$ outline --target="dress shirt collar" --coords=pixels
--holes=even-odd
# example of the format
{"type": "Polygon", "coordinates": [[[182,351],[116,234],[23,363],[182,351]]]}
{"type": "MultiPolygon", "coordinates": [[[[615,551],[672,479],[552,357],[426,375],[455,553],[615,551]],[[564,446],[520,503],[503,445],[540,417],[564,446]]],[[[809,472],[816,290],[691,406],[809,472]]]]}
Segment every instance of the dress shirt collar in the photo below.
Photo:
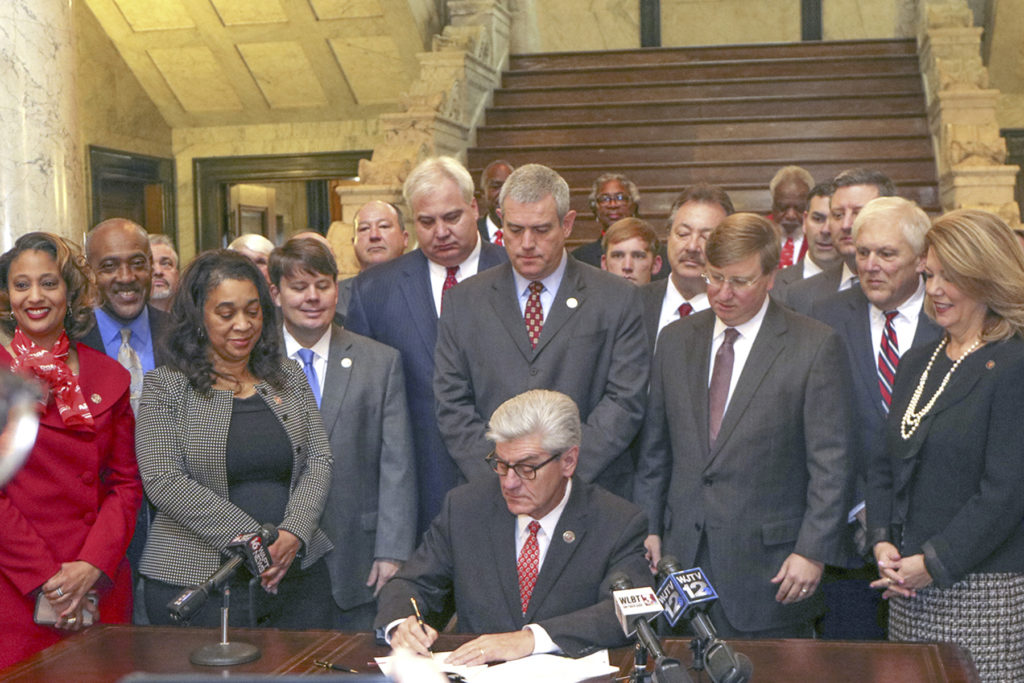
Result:
{"type": "Polygon", "coordinates": [[[98,328],[105,347],[115,344],[118,348],[121,343],[120,330],[124,327],[131,329],[131,345],[135,348],[140,347],[147,348],[151,346],[151,332],[149,322],[148,307],[143,307],[142,311],[136,318],[126,325],[115,319],[101,307],[94,307],[94,313],[98,328]]]}
{"type": "MultiPolygon", "coordinates": [[[[553,295],[557,292],[564,275],[565,270],[567,263],[567,252],[563,249],[561,259],[559,264],[555,271],[540,281],[544,286],[545,290],[553,295]]],[[[512,271],[517,295],[522,299],[529,294],[528,287],[531,281],[527,279],[518,273],[513,266],[512,271]]]]}
{"type": "MultiPolygon", "coordinates": [[[[317,359],[326,359],[329,354],[332,330],[330,325],[326,331],[313,346],[309,347],[314,353],[317,359]]],[[[304,347],[290,334],[286,327],[283,327],[283,334],[286,350],[287,357],[300,361],[300,366],[302,362],[297,352],[304,347]]]]}
{"type": "MultiPolygon", "coordinates": [[[[479,259],[481,251],[481,241],[479,233],[475,233],[476,239],[476,243],[473,249],[469,255],[462,263],[458,264],[459,269],[455,276],[459,283],[468,277],[476,274],[478,270],[479,259]]],[[[428,267],[433,277],[440,277],[442,283],[446,275],[448,269],[444,266],[427,259],[428,267]]]]}
{"type": "Polygon", "coordinates": [[[822,272],[824,269],[819,266],[809,257],[806,256],[802,261],[803,265],[803,278],[805,279],[822,272]]]}
{"type": "Polygon", "coordinates": [[[855,279],[859,276],[851,270],[848,264],[844,260],[843,264],[838,289],[838,291],[843,291],[851,287],[855,279]]]}
{"type": "Polygon", "coordinates": [[[495,223],[489,213],[486,216],[486,222],[488,233],[489,239],[493,244],[495,233],[503,227],[499,224],[495,223]]]}
{"type": "Polygon", "coordinates": [[[678,289],[669,275],[666,290],[666,305],[670,311],[677,311],[680,305],[684,303],[689,303],[692,307],[694,312],[699,312],[710,307],[706,292],[700,292],[690,299],[687,299],[678,289]]]}
{"type": "MultiPolygon", "coordinates": [[[[733,326],[742,338],[750,340],[752,342],[755,338],[763,322],[771,298],[766,295],[765,299],[757,313],[749,320],[739,325],[733,326]]],[[[713,339],[723,336],[725,331],[729,326],[716,316],[713,339]]]]}
{"type": "MultiPolygon", "coordinates": [[[[567,482],[564,494],[558,505],[550,512],[543,517],[537,520],[548,539],[552,539],[555,530],[568,502],[572,488],[572,479],[570,478],[567,482]]],[[[517,538],[524,538],[528,532],[527,528],[529,523],[535,519],[527,514],[517,515],[517,525],[518,533],[517,538]]],[[[551,463],[553,466],[557,463],[551,463]]]]}
{"type": "MultiPolygon", "coordinates": [[[[925,293],[925,286],[922,278],[919,277],[919,286],[909,298],[896,308],[898,312],[898,317],[903,317],[908,321],[916,324],[917,320],[922,309],[925,293]]],[[[870,306],[872,318],[877,321],[880,321],[883,326],[885,321],[885,311],[872,304],[870,306]]]]}

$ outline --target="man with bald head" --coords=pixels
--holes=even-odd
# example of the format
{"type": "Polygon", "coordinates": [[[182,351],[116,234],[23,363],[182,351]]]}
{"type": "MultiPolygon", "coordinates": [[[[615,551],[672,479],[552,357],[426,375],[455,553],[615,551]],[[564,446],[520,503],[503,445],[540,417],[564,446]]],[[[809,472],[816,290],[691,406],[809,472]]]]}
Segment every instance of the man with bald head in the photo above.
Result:
{"type": "MultiPolygon", "coordinates": [[[[408,244],[409,235],[405,227],[403,215],[397,205],[379,200],[370,200],[357,211],[354,221],[355,232],[353,241],[355,254],[360,266],[360,273],[378,264],[394,260],[403,254],[408,244]]],[[[339,325],[343,325],[347,313],[354,276],[339,281],[339,292],[336,311],[339,325]]]]}
{"type": "MultiPolygon", "coordinates": [[[[112,218],[99,223],[88,234],[86,240],[86,258],[95,275],[100,295],[100,305],[94,309],[95,324],[81,342],[117,360],[131,375],[130,393],[133,410],[137,410],[143,375],[166,361],[161,344],[156,341],[166,337],[169,319],[167,314],[149,305],[153,268],[153,259],[148,234],[142,226],[123,218],[112,218]]],[[[134,572],[137,568],[148,529],[148,505],[143,505],[140,510],[135,533],[127,553],[134,572]]],[[[146,623],[143,610],[136,610],[135,623],[146,623]]],[[[135,604],[142,604],[141,593],[136,592],[135,604]]],[[[135,579],[135,586],[142,585],[135,579]]]]}

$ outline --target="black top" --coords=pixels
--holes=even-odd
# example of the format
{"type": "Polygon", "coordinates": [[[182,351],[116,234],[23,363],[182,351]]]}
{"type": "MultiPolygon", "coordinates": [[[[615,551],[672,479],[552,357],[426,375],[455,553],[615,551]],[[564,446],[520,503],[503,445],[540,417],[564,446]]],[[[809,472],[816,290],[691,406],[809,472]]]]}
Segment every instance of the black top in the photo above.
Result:
{"type": "Polygon", "coordinates": [[[286,432],[261,396],[256,394],[247,398],[233,400],[233,411],[228,433],[226,451],[226,467],[229,490],[229,500],[261,523],[279,524],[283,518],[288,501],[293,462],[290,443],[286,432]]]}

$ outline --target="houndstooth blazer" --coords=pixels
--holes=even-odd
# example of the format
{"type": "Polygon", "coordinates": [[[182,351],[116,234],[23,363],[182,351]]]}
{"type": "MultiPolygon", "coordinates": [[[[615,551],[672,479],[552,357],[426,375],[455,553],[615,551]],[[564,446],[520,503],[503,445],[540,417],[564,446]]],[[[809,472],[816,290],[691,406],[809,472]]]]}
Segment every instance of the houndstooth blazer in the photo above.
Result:
{"type": "Polygon", "coordinates": [[[332,459],[322,420],[306,378],[295,361],[281,359],[287,378],[284,390],[278,393],[264,381],[255,387],[285,429],[294,449],[290,496],[283,520],[256,520],[229,501],[225,454],[233,403],[231,391],[212,390],[205,395],[195,391],[184,374],[163,366],[146,374],[136,424],[136,452],[145,490],[157,510],[139,567],[142,575],[176,585],[190,585],[202,582],[216,571],[223,559],[220,551],[239,533],[254,531],[264,522],[277,523],[278,527],[289,531],[302,540],[301,567],[308,567],[332,548],[331,542],[318,525],[330,484],[332,459]]]}

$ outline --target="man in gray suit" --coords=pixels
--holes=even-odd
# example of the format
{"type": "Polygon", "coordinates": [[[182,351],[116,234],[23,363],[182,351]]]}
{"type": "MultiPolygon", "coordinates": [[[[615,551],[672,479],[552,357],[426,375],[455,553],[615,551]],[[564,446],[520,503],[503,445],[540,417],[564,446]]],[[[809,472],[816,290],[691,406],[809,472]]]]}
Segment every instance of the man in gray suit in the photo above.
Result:
{"type": "Polygon", "coordinates": [[[835,244],[830,227],[830,199],[833,189],[830,182],[817,184],[809,192],[807,198],[807,208],[803,216],[803,238],[808,247],[805,255],[791,266],[782,268],[776,275],[772,296],[780,303],[784,303],[781,294],[788,286],[813,276],[840,262],[840,256],[835,244]]]}
{"type": "Polygon", "coordinates": [[[468,481],[490,476],[484,458],[490,450],[485,435],[487,418],[503,401],[528,389],[541,388],[562,391],[577,403],[584,421],[578,476],[627,497],[631,491],[633,464],[628,447],[642,422],[649,367],[649,358],[638,289],[619,277],[572,259],[563,246],[572,229],[575,212],[569,209],[569,186],[554,170],[534,163],[516,169],[506,182],[499,199],[509,263],[498,266],[449,291],[439,324],[434,377],[438,424],[449,451],[468,481]]]}
{"type": "Polygon", "coordinates": [[[786,288],[780,296],[780,301],[793,310],[809,316],[814,303],[838,291],[844,291],[857,282],[856,253],[852,231],[854,221],[860,211],[870,200],[880,196],[894,196],[895,191],[892,181],[884,174],[876,170],[857,168],[841,172],[832,182],[834,188],[830,203],[830,230],[841,258],[839,262],[816,275],[786,288]]]}
{"type": "Polygon", "coordinates": [[[313,238],[293,238],[270,254],[271,291],[283,317],[283,335],[286,354],[302,366],[318,401],[334,460],[331,487],[320,523],[335,547],[326,557],[335,605],[336,627],[345,630],[369,630],[376,612],[375,597],[412,551],[416,527],[416,499],[414,458],[400,355],[396,350],[332,324],[338,293],[336,264],[327,247],[313,238]]]}
{"type": "Polygon", "coordinates": [[[776,229],[763,217],[741,212],[725,219],[711,234],[705,247],[710,309],[669,325],[661,335],[652,370],[652,382],[638,465],[635,500],[647,509],[651,529],[646,543],[653,565],[664,553],[676,556],[684,566],[702,566],[721,597],[710,614],[724,637],[806,637],[812,634],[814,618],[823,608],[816,590],[825,564],[842,557],[842,535],[848,508],[850,412],[847,384],[848,366],[839,337],[828,327],[783,308],[768,298],[780,252],[776,229]]]}
{"type": "Polygon", "coordinates": [[[520,658],[535,653],[561,652],[577,658],[600,648],[625,644],[609,591],[614,573],[626,573],[636,586],[649,586],[652,578],[645,566],[642,544],[646,521],[640,508],[576,477],[582,433],[579,411],[571,399],[558,391],[532,390],[505,401],[490,418],[486,437],[495,443],[486,462],[492,471],[487,478],[453,489],[414,555],[382,593],[376,626],[385,632],[391,643],[425,654],[438,635],[434,627],[420,628],[409,600],[414,596],[427,622],[441,629],[455,609],[459,632],[485,634],[462,645],[448,658],[451,663],[473,665],[520,658]]]}

